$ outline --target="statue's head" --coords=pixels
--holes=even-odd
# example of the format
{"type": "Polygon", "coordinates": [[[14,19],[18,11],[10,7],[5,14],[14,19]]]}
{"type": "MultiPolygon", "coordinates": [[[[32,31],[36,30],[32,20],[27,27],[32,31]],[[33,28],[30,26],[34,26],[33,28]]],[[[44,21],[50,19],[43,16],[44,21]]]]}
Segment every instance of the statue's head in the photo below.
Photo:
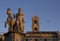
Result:
{"type": "Polygon", "coordinates": [[[20,8],[19,7],[18,12],[22,12],[22,8],[20,8]]]}
{"type": "Polygon", "coordinates": [[[7,10],[7,15],[11,15],[12,13],[11,9],[9,7],[7,10]]]}

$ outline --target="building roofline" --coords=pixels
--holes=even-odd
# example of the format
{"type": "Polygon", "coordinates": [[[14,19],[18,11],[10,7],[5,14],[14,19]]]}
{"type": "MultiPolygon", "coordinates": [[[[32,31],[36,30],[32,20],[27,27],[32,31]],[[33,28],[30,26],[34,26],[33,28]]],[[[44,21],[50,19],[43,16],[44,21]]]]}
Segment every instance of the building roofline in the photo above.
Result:
{"type": "Polygon", "coordinates": [[[25,35],[25,33],[19,32],[21,33],[17,32],[8,32],[3,35],[5,36],[11,33],[15,33],[25,35]]]}
{"type": "Polygon", "coordinates": [[[43,31],[35,32],[29,31],[25,33],[58,33],[58,31],[43,31]]]}

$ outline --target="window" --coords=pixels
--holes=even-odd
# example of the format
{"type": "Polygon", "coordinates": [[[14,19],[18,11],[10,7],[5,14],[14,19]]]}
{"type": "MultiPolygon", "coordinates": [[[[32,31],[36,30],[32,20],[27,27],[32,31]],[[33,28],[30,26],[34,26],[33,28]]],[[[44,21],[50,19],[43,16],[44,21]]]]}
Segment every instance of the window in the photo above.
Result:
{"type": "Polygon", "coordinates": [[[35,23],[37,23],[36,19],[34,22],[35,23]]]}
{"type": "Polygon", "coordinates": [[[34,29],[37,30],[37,28],[34,29]]]}
{"type": "Polygon", "coordinates": [[[28,39],[25,40],[28,41],[28,39]]]}
{"type": "Polygon", "coordinates": [[[53,39],[53,41],[56,41],[56,39],[53,39]]]}
{"type": "Polygon", "coordinates": [[[35,39],[35,41],[38,41],[38,39],[35,39]]]}
{"type": "Polygon", "coordinates": [[[47,39],[44,39],[44,41],[47,41],[47,39]]]}

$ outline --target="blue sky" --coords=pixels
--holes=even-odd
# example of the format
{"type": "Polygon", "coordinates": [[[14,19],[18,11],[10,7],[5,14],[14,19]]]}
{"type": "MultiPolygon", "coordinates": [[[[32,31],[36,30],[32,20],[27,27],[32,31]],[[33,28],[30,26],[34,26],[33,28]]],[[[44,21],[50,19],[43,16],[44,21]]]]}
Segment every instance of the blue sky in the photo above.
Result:
{"type": "Polygon", "coordinates": [[[31,25],[32,27],[32,21],[31,23],[32,19],[31,21],[32,16],[36,15],[39,16],[40,20],[39,19],[40,23],[39,21],[40,27],[40,31],[60,31],[60,0],[0,0],[0,34],[2,31],[7,32],[8,31],[8,27],[6,28],[4,28],[4,22],[5,22],[7,17],[6,12],[7,8],[11,8],[13,14],[14,13],[15,14],[19,11],[16,9],[21,8],[23,8],[23,10],[25,17],[25,33],[27,31],[31,31],[32,29],[31,25]]]}

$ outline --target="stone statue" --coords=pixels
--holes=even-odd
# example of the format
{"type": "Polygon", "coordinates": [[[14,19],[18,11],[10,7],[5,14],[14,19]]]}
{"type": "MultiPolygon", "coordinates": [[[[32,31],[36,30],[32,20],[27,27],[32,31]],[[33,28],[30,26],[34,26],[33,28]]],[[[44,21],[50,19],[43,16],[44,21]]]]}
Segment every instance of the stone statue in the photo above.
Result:
{"type": "Polygon", "coordinates": [[[20,32],[21,32],[20,20],[20,11],[21,7],[20,9],[19,7],[18,12],[16,15],[13,16],[16,18],[14,26],[15,32],[16,30],[20,32]]]}
{"type": "Polygon", "coordinates": [[[7,21],[5,21],[5,28],[7,23],[9,27],[8,30],[9,31],[13,31],[14,20],[12,14],[12,12],[10,8],[8,8],[7,11],[7,16],[8,14],[7,21]]]}
{"type": "Polygon", "coordinates": [[[14,29],[18,30],[20,33],[22,30],[21,26],[22,28],[21,23],[23,21],[21,17],[21,14],[23,17],[22,12],[22,8],[20,8],[19,7],[18,12],[15,16],[16,20],[14,25],[14,29]]]}
{"type": "Polygon", "coordinates": [[[10,8],[8,8],[7,11],[7,16],[8,14],[7,21],[5,23],[5,28],[7,23],[9,27],[8,30],[9,31],[22,32],[24,32],[24,15],[22,11],[22,8],[20,8],[19,7],[18,12],[15,16],[14,13],[12,17],[12,12],[10,8]]]}
{"type": "Polygon", "coordinates": [[[19,7],[18,12],[16,15],[16,20],[19,21],[19,30],[22,32],[24,32],[24,15],[22,11],[22,8],[20,8],[19,7]]]}

